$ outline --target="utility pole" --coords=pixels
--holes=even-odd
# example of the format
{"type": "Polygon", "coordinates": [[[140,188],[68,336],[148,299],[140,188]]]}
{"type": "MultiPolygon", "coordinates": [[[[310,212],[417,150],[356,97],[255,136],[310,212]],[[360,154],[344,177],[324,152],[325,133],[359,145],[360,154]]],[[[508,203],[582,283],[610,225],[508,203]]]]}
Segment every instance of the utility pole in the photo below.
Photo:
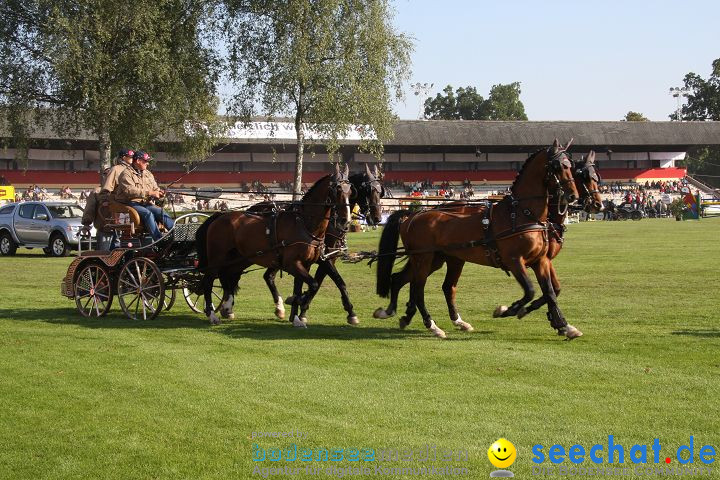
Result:
{"type": "Polygon", "coordinates": [[[433,87],[435,83],[418,83],[410,84],[414,91],[415,96],[420,96],[420,102],[418,119],[424,119],[424,103],[430,91],[433,87]]]}
{"type": "Polygon", "coordinates": [[[676,121],[682,121],[681,116],[681,97],[687,97],[691,92],[690,88],[685,87],[671,87],[669,90],[669,94],[677,99],[676,116],[676,121]]]}

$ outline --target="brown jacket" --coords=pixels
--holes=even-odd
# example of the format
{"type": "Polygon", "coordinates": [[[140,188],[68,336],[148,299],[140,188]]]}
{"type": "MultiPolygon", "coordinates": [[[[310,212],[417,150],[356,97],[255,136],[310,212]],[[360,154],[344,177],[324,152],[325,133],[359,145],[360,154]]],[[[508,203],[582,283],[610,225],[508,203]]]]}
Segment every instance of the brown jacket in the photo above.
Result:
{"type": "Polygon", "coordinates": [[[141,171],[131,167],[126,169],[119,175],[117,186],[114,192],[116,201],[126,204],[132,202],[143,202],[149,200],[149,192],[159,189],[153,175],[149,170],[141,171]]]}
{"type": "Polygon", "coordinates": [[[130,165],[122,161],[121,160],[118,164],[107,169],[103,173],[103,178],[102,191],[104,192],[113,193],[117,187],[121,174],[127,169],[132,168],[130,165]]]}

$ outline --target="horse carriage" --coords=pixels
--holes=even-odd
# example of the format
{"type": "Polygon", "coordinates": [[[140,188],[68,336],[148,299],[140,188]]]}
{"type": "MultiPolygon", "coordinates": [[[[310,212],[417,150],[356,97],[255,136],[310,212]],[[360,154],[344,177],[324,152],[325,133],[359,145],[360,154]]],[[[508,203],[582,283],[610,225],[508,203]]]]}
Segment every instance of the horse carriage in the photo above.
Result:
{"type": "Polygon", "coordinates": [[[127,318],[135,320],[150,320],[173,306],[179,289],[191,310],[214,317],[218,310],[224,318],[232,318],[232,313],[226,311],[245,267],[241,268],[234,285],[226,284],[224,290],[219,284],[224,278],[217,275],[216,269],[233,268],[241,262],[251,265],[268,256],[265,278],[276,306],[276,316],[284,317],[283,302],[274,284],[274,276],[281,268],[293,274],[297,266],[275,264],[281,258],[304,262],[309,250],[320,266],[314,278],[306,278],[313,288],[302,297],[303,301],[295,305],[303,319],[310,302],[325,276],[330,276],[341,291],[341,298],[350,323],[358,323],[344,283],[334,266],[334,262],[345,247],[346,226],[351,206],[357,203],[368,223],[375,224],[380,221],[380,199],[384,193],[379,171],[367,167],[365,172],[352,175],[347,170],[322,177],[301,201],[285,205],[272,202],[261,202],[244,211],[228,212],[227,218],[238,215],[255,224],[269,235],[242,235],[245,239],[261,241],[248,254],[238,256],[237,261],[226,263],[223,257],[211,270],[202,264],[208,253],[205,244],[206,231],[223,215],[210,216],[202,213],[191,213],[176,218],[174,227],[155,243],[142,234],[143,227],[137,212],[124,205],[106,201],[100,208],[105,208],[103,231],[115,233],[121,240],[121,248],[82,251],[69,267],[61,285],[61,294],[75,300],[78,311],[85,317],[101,317],[107,314],[116,296],[127,318]],[[313,223],[323,224],[321,230],[309,229],[312,233],[307,239],[301,238],[306,228],[313,223]],[[203,241],[198,243],[198,230],[203,241]],[[203,251],[198,256],[198,244],[203,251]],[[208,272],[215,274],[208,280],[208,272]],[[293,257],[297,250],[300,257],[293,257]]]}
{"type": "MultiPolygon", "coordinates": [[[[61,285],[61,294],[75,300],[78,311],[85,317],[102,317],[108,313],[116,296],[125,316],[133,320],[150,320],[155,318],[164,310],[169,310],[175,303],[177,290],[181,290],[184,299],[192,310],[199,313],[204,311],[204,300],[201,295],[200,282],[203,275],[196,269],[197,257],[194,234],[209,215],[201,213],[190,213],[177,218],[174,226],[158,241],[145,244],[142,236],[135,236],[125,240],[122,247],[111,250],[92,250],[79,253],[70,265],[61,285]]],[[[220,300],[220,296],[214,292],[216,299],[220,300]]]]}

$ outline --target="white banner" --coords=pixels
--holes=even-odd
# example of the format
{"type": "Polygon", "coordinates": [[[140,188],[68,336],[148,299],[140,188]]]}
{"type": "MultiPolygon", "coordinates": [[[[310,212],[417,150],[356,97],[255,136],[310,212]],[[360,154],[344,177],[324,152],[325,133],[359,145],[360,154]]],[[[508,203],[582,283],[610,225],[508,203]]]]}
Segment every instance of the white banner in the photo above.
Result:
{"type": "MultiPolygon", "coordinates": [[[[242,139],[296,139],[297,135],[294,123],[288,122],[251,122],[247,124],[238,121],[235,126],[230,128],[226,134],[227,138],[242,139]]],[[[359,125],[355,125],[350,128],[345,135],[338,137],[342,140],[351,140],[376,139],[376,136],[370,127],[359,125]]],[[[308,128],[304,128],[305,138],[309,140],[319,140],[326,138],[321,133],[308,128]]]]}

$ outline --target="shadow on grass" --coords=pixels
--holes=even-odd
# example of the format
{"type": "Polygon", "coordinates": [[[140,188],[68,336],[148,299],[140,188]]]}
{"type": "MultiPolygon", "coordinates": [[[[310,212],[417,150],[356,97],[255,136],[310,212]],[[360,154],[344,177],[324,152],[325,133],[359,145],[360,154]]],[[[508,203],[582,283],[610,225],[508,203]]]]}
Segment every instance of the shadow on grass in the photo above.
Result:
{"type": "MultiPolygon", "coordinates": [[[[318,324],[308,324],[308,328],[304,329],[295,328],[288,322],[272,320],[266,322],[236,320],[231,323],[227,323],[215,328],[216,332],[234,338],[243,338],[261,340],[293,339],[304,340],[311,339],[356,340],[399,340],[425,337],[429,340],[438,341],[430,332],[423,329],[412,329],[400,330],[395,322],[381,326],[368,326],[362,324],[358,326],[318,324]]],[[[445,341],[469,341],[477,339],[485,335],[494,334],[494,331],[484,331],[468,333],[452,330],[446,330],[448,337],[445,341]]]]}
{"type": "MultiPolygon", "coordinates": [[[[399,330],[395,321],[376,326],[359,325],[354,327],[344,324],[309,324],[307,329],[294,328],[289,322],[274,319],[262,320],[239,319],[228,321],[216,327],[212,327],[204,316],[185,313],[162,312],[156,319],[145,321],[134,321],[127,318],[119,311],[113,310],[104,317],[85,318],[74,309],[68,308],[51,308],[49,309],[0,309],[0,318],[25,321],[38,321],[60,325],[76,325],[92,329],[207,329],[232,338],[238,338],[261,340],[295,339],[299,340],[316,339],[351,340],[397,340],[425,337],[429,340],[437,340],[431,333],[422,328],[422,321],[414,328],[399,330]]],[[[447,341],[468,341],[496,333],[490,330],[476,331],[470,334],[447,328],[448,337],[447,341]]]]}
{"type": "Polygon", "coordinates": [[[679,335],[700,337],[709,338],[713,338],[720,337],[720,330],[716,329],[706,329],[690,330],[687,329],[683,330],[672,331],[672,335],[679,335]]]}
{"type": "Polygon", "coordinates": [[[80,315],[75,308],[52,308],[50,309],[0,309],[0,318],[8,318],[13,320],[32,321],[40,321],[53,324],[77,325],[88,328],[143,329],[176,329],[187,328],[206,329],[209,325],[204,317],[185,314],[178,315],[171,312],[167,313],[162,312],[157,319],[146,321],[134,321],[127,318],[119,311],[113,310],[104,317],[99,318],[95,317],[88,318],[80,315]]]}

